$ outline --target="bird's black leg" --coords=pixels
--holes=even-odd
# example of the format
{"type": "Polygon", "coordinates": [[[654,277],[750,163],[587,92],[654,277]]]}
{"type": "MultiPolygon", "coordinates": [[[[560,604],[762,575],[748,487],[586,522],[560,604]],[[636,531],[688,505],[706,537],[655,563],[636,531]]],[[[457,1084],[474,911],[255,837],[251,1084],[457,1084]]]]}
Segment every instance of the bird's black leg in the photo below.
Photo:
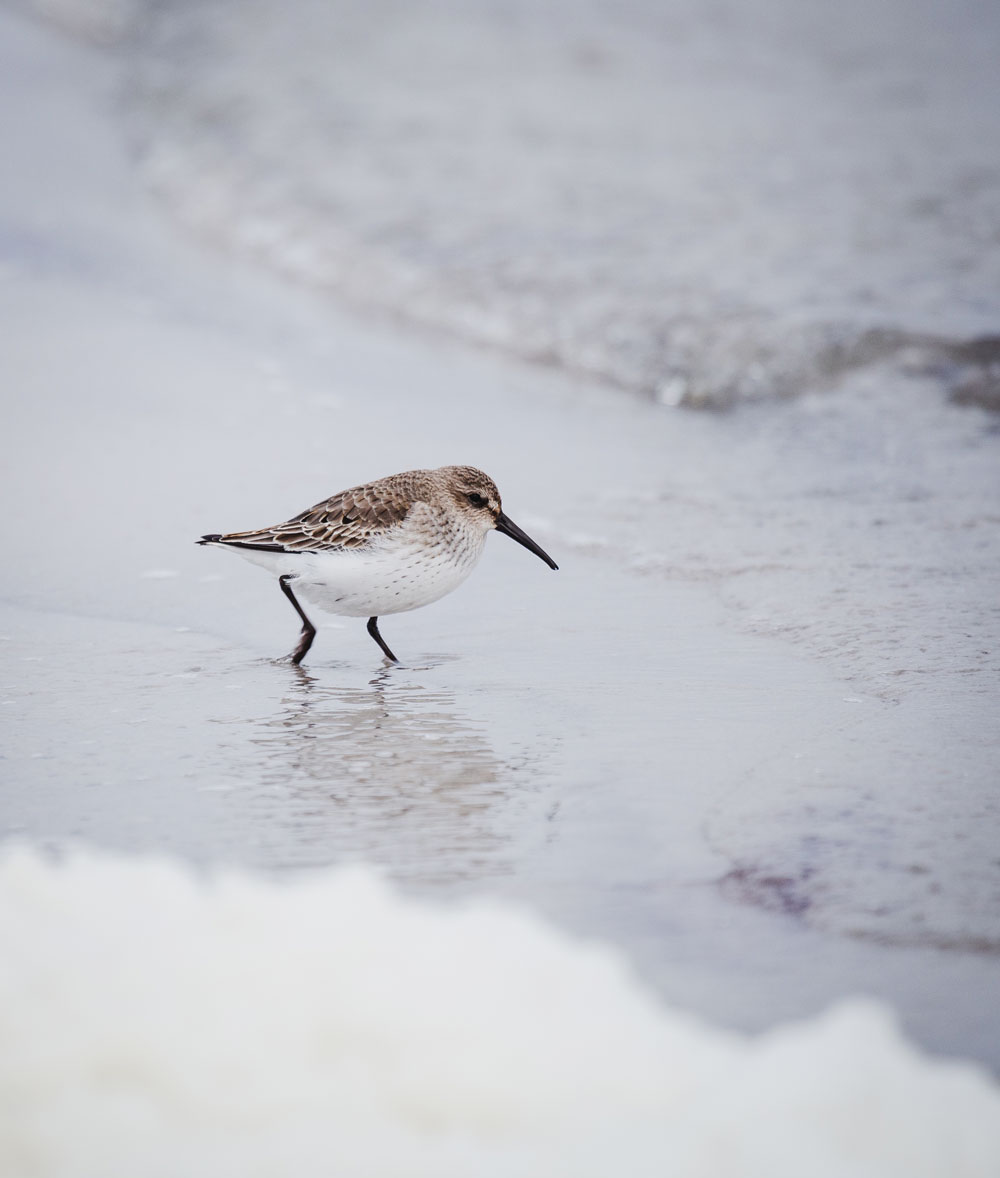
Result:
{"type": "Polygon", "coordinates": [[[290,657],[293,664],[299,665],[310,648],[317,631],[304,612],[292,591],[290,585],[291,575],[283,575],[278,578],[282,590],[292,604],[302,621],[303,625],[298,644],[290,657]]]}
{"type": "Polygon", "coordinates": [[[368,632],[371,636],[378,644],[389,659],[394,662],[399,661],[384,641],[378,629],[377,622],[378,620],[377,615],[369,618],[367,625],[368,632]]]}

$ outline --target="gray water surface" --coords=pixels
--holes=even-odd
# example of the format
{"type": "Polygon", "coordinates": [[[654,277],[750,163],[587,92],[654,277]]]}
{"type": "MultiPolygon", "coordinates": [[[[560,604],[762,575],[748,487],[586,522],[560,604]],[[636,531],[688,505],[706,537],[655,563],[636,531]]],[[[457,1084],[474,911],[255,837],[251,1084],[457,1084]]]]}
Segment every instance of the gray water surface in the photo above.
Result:
{"type": "Polygon", "coordinates": [[[0,574],[4,736],[1,834],[49,845],[69,840],[275,871],[360,859],[375,862],[407,889],[447,899],[478,891],[518,898],[574,930],[619,944],[663,995],[729,1025],[756,1028],[815,1011],[840,994],[864,992],[887,998],[924,1045],[1000,1065],[996,771],[998,435],[988,413],[945,403],[938,387],[875,368],[833,391],[724,416],[687,414],[345,312],[194,248],[159,218],[132,171],[113,115],[114,63],[4,14],[0,78],[26,115],[2,130],[12,180],[1,193],[4,428],[0,442],[4,559],[0,574]],[[327,619],[302,670],[276,660],[293,646],[298,622],[273,580],[230,556],[193,545],[200,533],[274,523],[339,488],[393,471],[452,462],[476,463],[498,480],[506,510],[561,563],[557,574],[497,535],[468,585],[435,606],[382,622],[402,665],[388,668],[358,621],[327,619]]]}

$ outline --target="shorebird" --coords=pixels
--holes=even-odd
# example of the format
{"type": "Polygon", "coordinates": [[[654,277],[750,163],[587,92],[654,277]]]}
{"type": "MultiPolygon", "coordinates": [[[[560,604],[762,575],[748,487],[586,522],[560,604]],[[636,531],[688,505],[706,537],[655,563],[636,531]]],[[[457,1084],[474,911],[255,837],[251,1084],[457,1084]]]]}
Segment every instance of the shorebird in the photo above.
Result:
{"type": "Polygon", "coordinates": [[[447,466],[432,470],[407,471],[342,491],[280,524],[258,530],[202,536],[196,543],[231,549],[277,575],[280,587],[303,622],[299,640],[289,659],[299,665],[312,645],[316,631],[295,593],[324,610],[341,616],[368,617],[367,631],[391,661],[399,662],[378,631],[379,616],[415,609],[435,601],[457,588],[469,575],[482,556],[486,535],[494,529],[518,542],[556,570],[556,562],[502,512],[499,490],[486,474],[471,466],[447,466]]]}

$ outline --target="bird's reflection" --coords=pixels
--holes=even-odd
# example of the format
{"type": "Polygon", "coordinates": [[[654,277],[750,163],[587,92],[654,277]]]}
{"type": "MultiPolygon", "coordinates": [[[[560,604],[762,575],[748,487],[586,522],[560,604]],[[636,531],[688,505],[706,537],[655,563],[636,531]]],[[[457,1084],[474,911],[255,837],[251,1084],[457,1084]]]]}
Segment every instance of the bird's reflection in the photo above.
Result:
{"type": "Polygon", "coordinates": [[[380,672],[363,688],[323,684],[303,668],[289,668],[290,681],[277,713],[256,722],[250,738],[257,764],[254,809],[263,808],[256,816],[276,859],[295,864],[363,860],[384,866],[393,877],[417,886],[436,886],[505,872],[502,809],[506,765],[498,759],[479,725],[456,714],[455,697],[448,691],[429,689],[394,667],[380,672]]]}

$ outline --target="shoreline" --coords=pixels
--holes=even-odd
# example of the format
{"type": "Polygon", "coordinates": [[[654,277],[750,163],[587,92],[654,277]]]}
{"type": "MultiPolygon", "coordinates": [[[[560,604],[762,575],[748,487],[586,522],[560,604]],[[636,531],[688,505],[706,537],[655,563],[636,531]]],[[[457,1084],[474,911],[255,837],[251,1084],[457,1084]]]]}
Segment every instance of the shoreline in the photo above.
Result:
{"type": "Polygon", "coordinates": [[[5,766],[17,788],[3,833],[170,852],[190,861],[245,863],[275,871],[348,859],[359,845],[418,892],[449,898],[482,890],[528,903],[577,933],[610,938],[664,995],[728,1025],[757,1029],[811,1012],[856,989],[890,1000],[923,1045],[1000,1066],[997,956],[935,950],[932,938],[991,936],[995,665],[993,501],[996,441],[986,416],[946,406],[926,387],[893,420],[891,374],[868,373],[844,391],[722,418],[677,413],[435,337],[362,320],[231,260],[200,253],[159,216],[130,169],[111,110],[115,63],[4,13],[11,96],[31,110],[27,131],[6,145],[16,180],[0,199],[6,249],[0,297],[11,340],[3,360],[13,426],[4,445],[5,545],[22,555],[0,574],[9,662],[5,713],[17,736],[5,766]],[[281,517],[336,489],[396,469],[469,460],[495,476],[512,516],[560,560],[558,582],[497,542],[463,592],[393,624],[410,665],[385,679],[361,626],[322,629],[303,681],[268,661],[286,650],[295,622],[276,588],[254,572],[194,548],[198,533],[281,517]],[[757,906],[734,905],[719,889],[733,870],[767,884],[757,906]],[[931,943],[903,950],[870,941],[918,936],[923,926],[931,943]],[[377,742],[386,714],[393,734],[390,750],[377,742]]]}

